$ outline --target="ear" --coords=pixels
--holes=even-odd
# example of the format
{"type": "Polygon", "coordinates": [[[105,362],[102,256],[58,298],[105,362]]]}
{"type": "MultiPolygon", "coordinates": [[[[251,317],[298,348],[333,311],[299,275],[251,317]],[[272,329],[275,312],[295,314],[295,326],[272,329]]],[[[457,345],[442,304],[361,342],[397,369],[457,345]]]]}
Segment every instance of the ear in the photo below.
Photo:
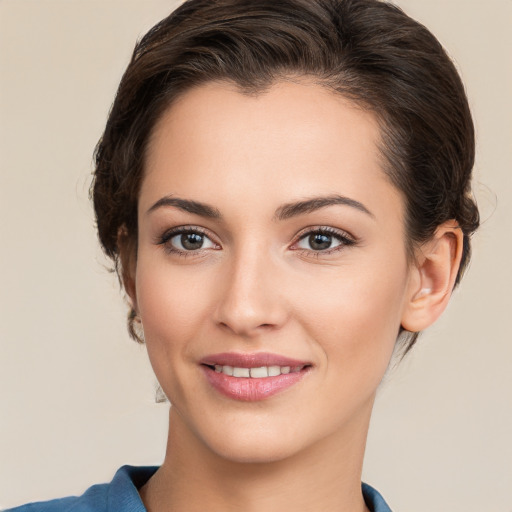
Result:
{"type": "Polygon", "coordinates": [[[463,246],[463,233],[456,221],[450,220],[440,225],[432,238],[419,247],[415,255],[415,261],[412,265],[407,295],[407,299],[402,316],[402,328],[412,332],[420,332],[435,322],[445,309],[449,301],[458,271],[461,259],[463,246]]]}
{"type": "Polygon", "coordinates": [[[124,225],[119,228],[117,238],[117,246],[119,254],[119,260],[121,265],[119,278],[129,298],[132,307],[135,312],[138,313],[138,309],[136,291],[135,278],[137,254],[136,239],[133,235],[130,235],[125,225],[124,225]]]}

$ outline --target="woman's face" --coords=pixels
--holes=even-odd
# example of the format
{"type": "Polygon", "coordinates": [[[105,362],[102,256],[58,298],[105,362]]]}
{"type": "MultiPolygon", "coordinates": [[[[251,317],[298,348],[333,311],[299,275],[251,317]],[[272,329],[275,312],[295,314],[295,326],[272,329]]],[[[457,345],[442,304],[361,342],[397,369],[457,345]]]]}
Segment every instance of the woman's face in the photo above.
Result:
{"type": "Polygon", "coordinates": [[[139,233],[134,302],[142,321],[149,355],[158,380],[172,404],[176,419],[192,437],[213,453],[238,461],[278,460],[337,439],[363,443],[375,393],[389,363],[411,285],[405,247],[403,199],[382,172],[379,150],[379,128],[373,115],[319,86],[305,81],[300,83],[280,82],[258,96],[242,95],[232,84],[212,83],[190,90],[171,106],[154,130],[148,152],[138,211],[139,233]]]}

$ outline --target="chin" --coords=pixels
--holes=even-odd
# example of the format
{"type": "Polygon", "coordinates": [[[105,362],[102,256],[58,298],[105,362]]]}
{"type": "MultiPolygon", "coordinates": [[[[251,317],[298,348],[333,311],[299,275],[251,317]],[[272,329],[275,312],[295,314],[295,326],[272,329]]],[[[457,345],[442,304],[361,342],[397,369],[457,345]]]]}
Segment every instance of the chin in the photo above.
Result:
{"type": "Polygon", "coordinates": [[[180,426],[186,428],[180,432],[182,441],[202,446],[203,457],[208,457],[207,452],[216,457],[235,463],[269,463],[286,459],[301,451],[313,434],[291,425],[289,419],[280,418],[268,413],[261,414],[225,414],[220,419],[218,415],[203,415],[200,422],[194,415],[184,418],[180,426]]]}
{"type": "Polygon", "coordinates": [[[301,450],[298,446],[293,446],[283,443],[281,436],[273,434],[268,437],[258,438],[252,435],[250,439],[226,439],[227,442],[212,443],[210,447],[218,456],[228,461],[236,463],[255,464],[273,463],[287,459],[291,457],[301,450]]]}

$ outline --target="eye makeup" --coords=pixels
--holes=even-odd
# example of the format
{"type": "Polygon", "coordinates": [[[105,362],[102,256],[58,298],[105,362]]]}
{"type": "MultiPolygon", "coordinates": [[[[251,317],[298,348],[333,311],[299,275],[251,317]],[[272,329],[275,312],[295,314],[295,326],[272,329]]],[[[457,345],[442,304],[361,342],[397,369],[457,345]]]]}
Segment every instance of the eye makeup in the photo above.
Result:
{"type": "MultiPolygon", "coordinates": [[[[187,225],[175,227],[166,231],[155,240],[155,244],[163,246],[167,254],[186,257],[204,255],[206,250],[221,250],[221,245],[215,242],[205,229],[198,226],[187,225]]],[[[312,255],[316,258],[338,252],[346,248],[357,244],[357,240],[346,232],[327,226],[319,226],[317,227],[309,227],[304,230],[296,237],[296,241],[290,246],[290,250],[297,251],[302,255],[312,255]]]]}
{"type": "Polygon", "coordinates": [[[292,250],[295,250],[306,256],[312,254],[317,258],[325,255],[329,255],[333,253],[338,252],[346,248],[357,244],[357,240],[346,232],[327,226],[320,226],[308,228],[298,235],[299,240],[292,245],[292,250]],[[310,249],[299,246],[304,240],[310,247],[310,249]]]}

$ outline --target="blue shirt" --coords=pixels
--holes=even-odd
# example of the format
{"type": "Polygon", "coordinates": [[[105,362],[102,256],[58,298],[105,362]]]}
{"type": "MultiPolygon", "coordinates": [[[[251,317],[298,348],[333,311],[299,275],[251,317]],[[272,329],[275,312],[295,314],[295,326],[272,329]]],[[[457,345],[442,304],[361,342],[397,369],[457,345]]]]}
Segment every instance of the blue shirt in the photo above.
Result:
{"type": "MultiPolygon", "coordinates": [[[[143,467],[123,466],[116,473],[112,481],[108,484],[99,484],[91,487],[80,497],[67,497],[50,501],[27,504],[10,509],[4,512],[147,512],[137,490],[145,484],[158,468],[154,467],[143,467]]],[[[370,486],[363,483],[362,488],[364,499],[369,509],[373,512],[392,512],[380,494],[370,486]]]]}

